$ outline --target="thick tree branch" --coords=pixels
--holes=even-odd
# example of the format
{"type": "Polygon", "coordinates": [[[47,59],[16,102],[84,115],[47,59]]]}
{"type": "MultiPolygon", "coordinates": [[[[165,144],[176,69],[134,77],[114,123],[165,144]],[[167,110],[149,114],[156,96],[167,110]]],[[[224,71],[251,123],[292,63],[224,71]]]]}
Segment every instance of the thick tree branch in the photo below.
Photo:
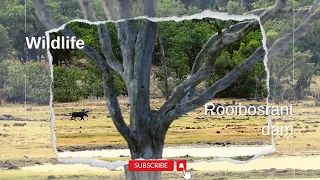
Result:
{"type": "Polygon", "coordinates": [[[311,8],[309,8],[309,10],[304,17],[303,21],[304,21],[317,10],[320,6],[320,0],[315,0],[311,8]]]}
{"type": "Polygon", "coordinates": [[[48,10],[46,3],[45,4],[44,0],[33,0],[33,3],[37,17],[39,20],[44,26],[47,30],[50,30],[58,27],[58,25],[54,20],[48,10]]]}
{"type": "MultiPolygon", "coordinates": [[[[175,108],[168,112],[164,119],[169,119],[166,124],[166,126],[170,125],[173,120],[185,113],[193,110],[202,106],[203,105],[215,96],[215,94],[223,90],[236,80],[243,71],[251,67],[258,62],[262,60],[265,53],[261,46],[258,50],[239,66],[231,71],[221,79],[219,80],[203,93],[196,98],[186,103],[180,104],[175,108]]],[[[314,22],[320,18],[320,9],[318,9],[313,13],[292,32],[285,35],[277,41],[272,46],[268,51],[268,62],[271,63],[273,59],[286,49],[293,42],[292,37],[293,33],[296,34],[296,40],[306,35],[307,31],[314,22]]]]}
{"type": "Polygon", "coordinates": [[[144,2],[144,13],[143,15],[150,17],[156,17],[157,1],[158,0],[143,0],[144,2]]]}
{"type": "Polygon", "coordinates": [[[109,32],[106,25],[104,24],[99,24],[98,27],[99,36],[101,47],[103,53],[109,66],[115,71],[123,78],[124,78],[123,72],[124,72],[123,66],[122,65],[116,58],[112,50],[112,46],[110,37],[109,32]]]}
{"type": "Polygon", "coordinates": [[[170,125],[173,120],[185,113],[193,110],[199,107],[200,107],[210,100],[215,94],[226,88],[235,81],[240,74],[244,71],[252,67],[253,65],[262,60],[265,54],[265,50],[261,47],[256,50],[254,54],[250,56],[247,60],[237,67],[231,71],[221,79],[216,82],[209,88],[203,93],[194,99],[188,102],[181,104],[179,104],[173,109],[169,112],[167,114],[164,118],[166,120],[165,124],[166,126],[170,125]]]}
{"type": "Polygon", "coordinates": [[[141,122],[151,122],[145,119],[146,117],[143,113],[151,113],[150,112],[150,78],[152,57],[157,35],[157,23],[150,21],[144,18],[141,22],[140,30],[137,36],[135,47],[135,52],[134,67],[133,78],[130,84],[131,93],[130,102],[133,102],[133,104],[130,104],[131,125],[138,129],[143,127],[141,122]],[[144,112],[140,114],[136,112],[144,112]]]}
{"type": "MultiPolygon", "coordinates": [[[[287,9],[285,9],[280,12],[277,17],[278,18],[291,17],[293,13],[297,17],[304,17],[308,12],[310,8],[311,7],[302,7],[298,9],[291,9],[293,8],[287,9]]],[[[263,12],[264,12],[269,8],[261,8],[263,9],[259,9],[248,12],[245,14],[252,14],[260,16],[263,12]]]]}
{"type": "MultiPolygon", "coordinates": [[[[201,50],[197,57],[198,59],[195,60],[195,64],[193,68],[193,73],[190,78],[181,83],[176,89],[176,90],[169,99],[165,102],[156,115],[157,119],[161,119],[166,113],[176,107],[176,104],[180,103],[185,96],[192,90],[190,97],[186,100],[192,100],[195,90],[194,88],[210,76],[214,70],[214,64],[216,59],[220,54],[224,48],[228,45],[244,38],[247,34],[260,28],[260,22],[257,20],[253,20],[252,22],[247,23],[243,23],[229,27],[233,30],[238,28],[244,26],[243,28],[235,33],[231,33],[232,31],[228,29],[219,35],[219,33],[211,37],[206,44],[203,50],[201,50]],[[207,52],[207,60],[198,71],[196,71],[200,64],[200,60],[207,52]],[[206,49],[210,49],[209,51],[206,49]]],[[[262,24],[271,19],[277,16],[277,15],[281,10],[283,5],[282,3],[278,3],[271,8],[270,8],[262,14],[260,20],[262,24]]]]}
{"type": "MultiPolygon", "coordinates": [[[[125,80],[127,85],[127,89],[129,89],[129,86],[130,82],[133,78],[134,67],[135,47],[137,32],[137,27],[136,20],[125,20],[127,21],[117,22],[118,37],[122,54],[123,59],[123,63],[125,71],[124,73],[125,75],[125,80]]],[[[131,15],[131,11],[132,5],[130,1],[128,0],[120,0],[119,3],[119,7],[121,12],[121,19],[129,19],[131,15]]],[[[129,92],[129,96],[130,94],[132,92],[129,92]]]]}
{"type": "Polygon", "coordinates": [[[278,39],[272,47],[270,47],[269,52],[270,52],[268,56],[269,61],[269,65],[272,61],[270,60],[272,60],[286,49],[288,48],[288,46],[292,44],[294,40],[300,39],[301,37],[305,36],[308,31],[308,30],[312,24],[318,20],[319,20],[320,16],[320,8],[317,9],[317,10],[308,17],[307,17],[305,21],[304,21],[293,31],[283,36],[282,38],[278,39]],[[295,39],[291,38],[293,37],[294,34],[295,39]]]}
{"type": "Polygon", "coordinates": [[[91,7],[90,0],[78,0],[79,2],[79,4],[80,6],[85,19],[86,19],[93,22],[96,21],[96,16],[92,6],[91,7]]]}
{"type": "Polygon", "coordinates": [[[120,18],[123,19],[129,19],[131,16],[131,12],[132,2],[129,0],[118,0],[119,6],[120,18]]]}
{"type": "MultiPolygon", "coordinates": [[[[123,71],[124,71],[122,76],[126,84],[128,91],[129,89],[129,83],[132,79],[133,75],[133,67],[134,49],[135,45],[136,29],[136,21],[134,20],[124,20],[126,21],[121,21],[116,23],[116,25],[118,33],[118,37],[123,59],[123,71]]],[[[132,3],[128,0],[119,0],[118,3],[119,5],[120,19],[129,19],[131,14],[131,9],[132,3]]],[[[111,14],[111,18],[114,19],[116,18],[115,12],[114,8],[112,4],[109,0],[102,0],[106,15],[107,16],[111,14]]],[[[128,93],[130,96],[130,91],[128,93]]]]}
{"type": "Polygon", "coordinates": [[[108,19],[111,20],[117,20],[118,18],[116,8],[115,10],[114,5],[115,3],[111,1],[113,0],[102,0],[101,2],[104,8],[104,10],[108,19]]]}
{"type": "MultiPolygon", "coordinates": [[[[205,45],[197,55],[194,62],[191,72],[191,75],[193,75],[199,70],[204,59],[207,55],[210,49],[213,45],[218,39],[219,37],[217,32],[215,35],[211,36],[209,40],[207,41],[205,45]]],[[[223,31],[223,33],[229,33],[240,30],[241,29],[249,23],[250,22],[242,22],[237,24],[236,24],[223,31]]],[[[195,87],[191,88],[186,99],[185,99],[186,101],[191,100],[194,96],[196,90],[195,87]]]]}
{"type": "MultiPolygon", "coordinates": [[[[129,147],[133,147],[136,142],[136,136],[130,129],[125,122],[122,116],[120,107],[118,102],[114,85],[113,77],[110,71],[109,67],[106,62],[91,46],[85,45],[81,51],[85,53],[88,57],[94,61],[102,72],[105,85],[104,89],[108,107],[110,113],[113,121],[116,127],[128,143],[129,147]]],[[[35,10],[38,18],[43,25],[49,30],[53,28],[57,28],[58,26],[50,14],[47,7],[46,3],[42,0],[33,0],[35,10]]],[[[69,27],[70,26],[66,25],[63,33],[68,36],[76,36],[69,27]]],[[[92,18],[95,16],[86,16],[92,18]]]]}
{"type": "MultiPolygon", "coordinates": [[[[122,77],[123,77],[123,69],[122,65],[116,58],[112,50],[112,46],[110,37],[109,32],[106,25],[104,24],[99,24],[98,26],[97,24],[99,34],[99,38],[101,46],[102,51],[106,59],[108,65],[122,77]]],[[[80,7],[81,7],[84,18],[90,21],[96,21],[96,16],[92,6],[89,0],[79,0],[80,7]]]]}

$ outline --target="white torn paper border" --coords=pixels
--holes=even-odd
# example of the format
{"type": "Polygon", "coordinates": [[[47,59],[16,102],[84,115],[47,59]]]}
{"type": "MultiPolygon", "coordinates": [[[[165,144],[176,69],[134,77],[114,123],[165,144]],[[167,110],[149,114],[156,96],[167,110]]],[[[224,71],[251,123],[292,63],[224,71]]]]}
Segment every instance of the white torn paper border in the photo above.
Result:
{"type": "MultiPolygon", "coordinates": [[[[269,70],[267,65],[268,59],[268,52],[267,48],[266,41],[267,40],[265,31],[261,23],[259,16],[253,15],[231,15],[227,13],[219,12],[214,12],[207,10],[203,11],[203,12],[189,16],[177,17],[177,16],[161,18],[152,18],[144,16],[133,18],[134,19],[147,19],[154,22],[167,21],[179,21],[196,19],[211,18],[219,19],[224,20],[234,20],[238,21],[251,20],[255,19],[259,21],[261,32],[263,36],[262,43],[264,49],[266,53],[264,58],[264,62],[265,68],[267,75],[267,88],[268,90],[267,105],[269,105],[269,95],[270,90],[269,81],[270,77],[269,70]]],[[[104,167],[110,170],[113,170],[128,163],[127,161],[123,161],[109,162],[96,159],[88,159],[79,157],[77,158],[65,158],[59,157],[56,146],[56,137],[54,129],[54,125],[55,119],[53,103],[53,96],[52,85],[50,91],[50,100],[51,122],[50,127],[52,135],[52,143],[53,149],[56,155],[59,162],[66,164],[87,164],[91,166],[98,167],[104,167]]],[[[250,161],[259,157],[276,151],[275,139],[272,135],[272,144],[269,149],[254,154],[253,153],[254,157],[247,161],[243,161],[235,160],[231,158],[214,158],[210,160],[198,160],[200,161],[214,162],[221,161],[228,161],[232,163],[242,164],[250,162],[250,161]]],[[[72,22],[81,22],[96,25],[109,22],[120,22],[125,20],[111,21],[100,21],[92,22],[87,20],[81,19],[76,19],[62,25],[58,28],[47,31],[45,33],[47,40],[50,40],[50,33],[57,32],[64,29],[66,25],[72,22]]],[[[47,51],[50,65],[51,77],[52,82],[53,80],[53,71],[52,56],[48,47],[47,51]]],[[[271,115],[268,115],[268,124],[269,128],[272,127],[272,122],[271,115]]],[[[216,154],[212,154],[213,157],[218,155],[216,154]]]]}

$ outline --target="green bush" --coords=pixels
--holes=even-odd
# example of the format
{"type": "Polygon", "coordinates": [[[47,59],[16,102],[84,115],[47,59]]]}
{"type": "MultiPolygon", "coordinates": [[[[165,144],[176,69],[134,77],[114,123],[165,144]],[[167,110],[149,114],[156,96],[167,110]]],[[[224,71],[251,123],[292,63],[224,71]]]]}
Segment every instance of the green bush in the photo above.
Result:
{"type": "MultiPolygon", "coordinates": [[[[54,67],[54,74],[53,89],[54,101],[59,102],[72,102],[77,101],[91,97],[99,98],[104,97],[103,81],[101,73],[97,67],[93,63],[89,62],[83,69],[75,68],[75,67],[70,69],[59,66],[54,67]]],[[[127,94],[126,87],[124,82],[119,75],[114,72],[113,73],[116,89],[118,95],[122,95],[127,94]]]]}
{"type": "Polygon", "coordinates": [[[93,63],[90,63],[86,65],[85,70],[86,68],[85,73],[83,79],[83,80],[85,83],[84,90],[84,94],[85,98],[92,96],[91,97],[99,98],[104,96],[103,83],[102,76],[101,78],[101,73],[98,69],[93,63]]]}
{"type": "Polygon", "coordinates": [[[81,99],[82,91],[79,87],[77,83],[77,80],[81,78],[79,78],[81,73],[76,71],[79,71],[75,69],[67,69],[60,66],[56,66],[55,68],[54,66],[53,81],[53,97],[54,101],[59,102],[70,102],[77,101],[81,99]]]}

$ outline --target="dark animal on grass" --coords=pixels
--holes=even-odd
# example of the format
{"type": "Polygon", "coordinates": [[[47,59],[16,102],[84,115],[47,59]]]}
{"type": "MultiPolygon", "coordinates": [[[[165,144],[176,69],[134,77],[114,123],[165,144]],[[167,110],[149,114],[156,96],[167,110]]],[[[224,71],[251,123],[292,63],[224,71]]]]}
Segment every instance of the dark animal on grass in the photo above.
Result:
{"type": "Polygon", "coordinates": [[[214,103],[214,107],[213,105],[208,105],[208,107],[206,108],[210,109],[207,113],[211,114],[209,113],[214,112],[216,113],[219,112],[219,114],[221,114],[223,110],[223,108],[224,108],[222,104],[218,104],[214,103]]]}
{"type": "Polygon", "coordinates": [[[81,120],[84,120],[84,116],[88,117],[88,113],[87,115],[88,111],[82,111],[78,112],[72,112],[71,116],[71,120],[69,121],[74,120],[76,121],[76,117],[81,117],[81,120]]]}

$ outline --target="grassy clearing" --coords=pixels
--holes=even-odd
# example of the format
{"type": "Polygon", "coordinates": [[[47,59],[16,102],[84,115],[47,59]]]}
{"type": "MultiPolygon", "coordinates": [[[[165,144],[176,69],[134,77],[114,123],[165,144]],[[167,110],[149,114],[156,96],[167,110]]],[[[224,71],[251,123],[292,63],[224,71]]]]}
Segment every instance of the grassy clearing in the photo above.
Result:
{"type": "MultiPolygon", "coordinates": [[[[204,107],[202,107],[181,117],[172,124],[167,134],[165,143],[170,146],[186,144],[201,144],[205,143],[212,144],[218,143],[241,144],[246,144],[249,142],[256,142],[259,144],[265,144],[270,143],[271,137],[263,136],[261,134],[261,128],[268,123],[266,117],[248,116],[222,116],[218,117],[214,116],[204,116],[204,107]]],[[[57,137],[57,145],[62,148],[68,146],[93,146],[102,144],[106,145],[127,146],[124,140],[116,130],[108,113],[104,103],[97,101],[95,103],[89,102],[91,103],[76,104],[72,103],[57,104],[55,107],[56,120],[55,129],[57,137]],[[75,110],[79,110],[83,108],[92,110],[88,121],[70,121],[68,116],[64,116],[75,110]]],[[[123,98],[121,102],[124,117],[128,122],[129,110],[126,102],[123,98]]],[[[153,108],[159,108],[163,102],[158,99],[152,102],[153,108]]],[[[242,104],[248,104],[252,103],[257,104],[257,102],[252,102],[242,102],[242,104]]],[[[221,102],[225,103],[229,100],[220,100],[221,102]]]]}
{"type": "MultiPolygon", "coordinates": [[[[28,105],[26,111],[24,105],[8,105],[0,107],[0,114],[10,114],[16,117],[26,117],[33,120],[48,120],[46,121],[28,121],[26,126],[22,127],[13,125],[20,122],[12,121],[0,121],[0,131],[1,135],[0,142],[0,162],[5,162],[9,161],[19,167],[45,163],[57,163],[54,161],[55,155],[52,149],[50,126],[50,112],[48,106],[36,106],[28,105]]],[[[270,142],[270,137],[265,136],[261,136],[260,128],[266,124],[266,119],[263,117],[251,117],[247,120],[243,120],[235,119],[238,117],[227,116],[223,119],[216,119],[213,117],[203,115],[203,109],[199,109],[182,117],[174,122],[169,130],[166,143],[170,145],[191,143],[193,144],[210,143],[214,144],[220,142],[234,144],[253,142],[261,142],[265,143],[270,142]]],[[[77,103],[73,103],[55,104],[55,109],[56,119],[54,128],[57,134],[57,142],[59,146],[83,145],[94,147],[101,144],[106,145],[125,145],[123,139],[115,129],[108,114],[104,101],[84,101],[77,103]],[[92,109],[93,111],[88,121],[69,121],[67,117],[58,115],[71,113],[72,109],[79,110],[83,108],[92,109]]],[[[319,118],[320,112],[320,107],[311,106],[315,101],[304,101],[302,102],[293,102],[295,116],[285,116],[273,117],[274,125],[281,126],[294,126],[294,136],[290,136],[276,137],[277,149],[277,153],[269,156],[308,155],[319,154],[320,144],[318,140],[320,132],[320,122],[319,118]]],[[[118,171],[98,172],[61,172],[57,173],[49,172],[40,173],[17,170],[0,171],[0,179],[23,179],[27,174],[27,179],[47,179],[50,175],[58,179],[123,179],[123,172],[118,171]]],[[[208,177],[231,179],[238,179],[242,177],[259,178],[293,178],[293,174],[292,170],[286,170],[279,172],[281,170],[268,170],[264,171],[239,172],[205,172],[199,171],[193,172],[195,179],[213,179],[208,177]]],[[[316,171],[311,172],[307,171],[297,171],[296,178],[301,177],[319,177],[320,173],[316,171]]],[[[164,173],[164,179],[176,179],[181,177],[181,174],[173,173],[164,173]]],[[[120,101],[123,108],[124,116],[127,120],[129,112],[125,100],[121,99],[120,101]]],[[[116,160],[124,160],[129,159],[126,157],[120,158],[110,158],[104,159],[109,161],[116,160]]],[[[153,108],[159,107],[162,102],[157,99],[153,104],[153,108]]],[[[198,157],[186,157],[190,161],[198,160],[198,157]]],[[[231,100],[218,100],[223,103],[231,100]]],[[[291,103],[278,104],[281,105],[287,105],[291,103]]],[[[244,157],[239,157],[240,161],[244,157]]]]}
{"type": "MultiPolygon", "coordinates": [[[[249,117],[249,120],[236,120],[237,117],[227,116],[223,119],[217,119],[211,116],[204,116],[202,108],[195,111],[187,114],[174,122],[169,130],[166,141],[166,145],[183,144],[191,143],[189,144],[209,143],[214,144],[219,142],[232,144],[254,142],[270,142],[270,137],[262,136],[260,128],[266,124],[266,117],[249,117]],[[190,130],[185,128],[190,126],[190,130]]],[[[116,130],[108,114],[104,101],[84,101],[77,103],[69,103],[55,104],[55,109],[56,119],[54,127],[57,135],[57,142],[58,146],[63,146],[82,145],[86,146],[109,145],[126,145],[123,139],[116,130]],[[67,116],[59,116],[59,114],[67,114],[71,112],[73,107],[75,111],[84,108],[93,109],[88,121],[69,121],[67,116]]],[[[54,158],[55,156],[52,149],[51,142],[50,122],[27,122],[27,126],[21,127],[17,127],[13,126],[16,121],[0,121],[0,128],[2,136],[0,143],[0,148],[3,153],[0,154],[0,160],[13,159],[23,159],[26,154],[28,158],[54,158]],[[5,124],[10,126],[4,127],[5,124]],[[27,141],[25,143],[25,136],[27,141]]],[[[294,126],[295,136],[280,137],[276,137],[278,153],[285,154],[293,154],[294,150],[297,155],[301,155],[317,151],[320,147],[318,140],[320,123],[318,122],[320,113],[320,107],[311,106],[314,101],[305,101],[300,103],[296,102],[294,108],[295,116],[273,117],[275,125],[279,126],[290,125],[294,126]]],[[[10,114],[17,117],[27,117],[28,119],[41,120],[50,118],[50,112],[48,106],[36,106],[28,105],[26,111],[24,105],[13,105],[9,104],[0,108],[0,114],[10,114]]],[[[126,120],[128,117],[128,110],[125,99],[121,99],[120,101],[126,120]]],[[[156,99],[153,103],[153,108],[160,107],[162,101],[156,99]]],[[[223,99],[218,101],[224,103],[231,100],[223,99]]]]}
{"type": "Polygon", "coordinates": [[[319,148],[320,150],[319,134],[320,136],[320,107],[313,107],[314,101],[305,101],[301,102],[290,102],[295,105],[293,109],[295,116],[283,116],[273,117],[273,124],[276,126],[292,126],[294,129],[294,136],[276,136],[277,152],[281,154],[302,155],[319,155],[320,153],[319,148]]]}

